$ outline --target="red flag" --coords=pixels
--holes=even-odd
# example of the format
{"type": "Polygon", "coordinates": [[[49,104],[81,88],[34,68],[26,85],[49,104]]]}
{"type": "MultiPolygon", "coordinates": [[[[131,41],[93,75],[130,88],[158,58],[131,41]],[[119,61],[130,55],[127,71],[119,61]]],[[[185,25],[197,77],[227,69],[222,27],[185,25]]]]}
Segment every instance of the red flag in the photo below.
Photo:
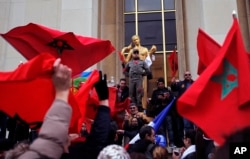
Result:
{"type": "Polygon", "coordinates": [[[216,56],[219,51],[219,50],[221,47],[218,43],[203,31],[204,30],[199,29],[197,39],[197,49],[199,57],[198,67],[197,74],[200,75],[213,60],[216,56]]]}
{"type": "Polygon", "coordinates": [[[174,77],[176,75],[178,68],[178,58],[176,53],[176,49],[173,50],[173,51],[168,58],[168,59],[172,73],[172,77],[174,77]]]}
{"type": "MultiPolygon", "coordinates": [[[[97,112],[96,113],[97,108],[99,105],[99,99],[96,91],[93,87],[90,92],[91,92],[87,102],[86,114],[85,116],[89,119],[94,119],[97,112]]],[[[114,87],[108,87],[109,91],[109,105],[111,114],[109,115],[113,116],[115,112],[115,108],[116,94],[116,88],[114,87]]]]}
{"type": "Polygon", "coordinates": [[[79,128],[85,120],[85,116],[86,112],[87,104],[90,94],[90,92],[94,85],[99,79],[99,72],[98,70],[94,70],[86,81],[86,82],[82,84],[79,90],[75,95],[76,100],[78,101],[81,114],[82,115],[78,122],[79,128]]]}
{"type": "Polygon", "coordinates": [[[113,118],[117,123],[119,129],[123,129],[123,124],[126,111],[128,111],[129,110],[130,100],[131,99],[127,98],[122,102],[117,102],[115,105],[113,116],[112,116],[113,118]]]}
{"type": "MultiPolygon", "coordinates": [[[[17,69],[11,72],[0,72],[0,109],[11,117],[16,118],[30,125],[30,127],[39,127],[44,118],[45,113],[51,105],[55,97],[55,92],[54,87],[52,81],[53,65],[55,58],[48,53],[44,53],[25,63],[20,65],[17,69]]],[[[77,127],[73,124],[80,116],[77,103],[72,94],[69,97],[69,102],[72,107],[73,112],[70,131],[76,131],[77,127]]]]}
{"type": "Polygon", "coordinates": [[[120,52],[118,52],[119,58],[121,62],[125,62],[125,58],[123,54],[120,52]]]}
{"type": "Polygon", "coordinates": [[[243,44],[239,25],[236,19],[235,19],[222,47],[213,61],[201,75],[179,99],[177,103],[177,108],[180,114],[184,117],[195,123],[199,127],[211,138],[220,144],[224,143],[225,137],[238,130],[245,127],[250,126],[249,114],[250,112],[250,107],[249,103],[250,99],[249,93],[250,85],[249,81],[250,79],[250,72],[247,54],[243,44]]]}
{"type": "MultiPolygon", "coordinates": [[[[87,99],[84,98],[80,100],[86,99],[85,104],[83,107],[85,113],[79,121],[79,124],[80,126],[83,121],[86,125],[86,127],[89,132],[91,131],[91,127],[95,118],[97,111],[97,109],[99,105],[99,101],[97,93],[95,89],[96,88],[91,88],[87,97],[87,99]]],[[[116,96],[116,88],[114,87],[109,87],[109,105],[111,112],[111,114],[114,113],[114,110],[113,110],[115,106],[116,96]]]]}
{"type": "Polygon", "coordinates": [[[114,48],[109,40],[103,40],[95,38],[89,37],[85,37],[75,34],[71,32],[64,32],[33,23],[29,23],[29,24],[25,26],[21,26],[14,28],[1,36],[6,40],[24,56],[28,60],[43,52],[47,52],[51,53],[54,57],[60,57],[62,63],[68,66],[72,69],[72,77],[80,73],[84,70],[100,61],[114,51],[114,48]]]}

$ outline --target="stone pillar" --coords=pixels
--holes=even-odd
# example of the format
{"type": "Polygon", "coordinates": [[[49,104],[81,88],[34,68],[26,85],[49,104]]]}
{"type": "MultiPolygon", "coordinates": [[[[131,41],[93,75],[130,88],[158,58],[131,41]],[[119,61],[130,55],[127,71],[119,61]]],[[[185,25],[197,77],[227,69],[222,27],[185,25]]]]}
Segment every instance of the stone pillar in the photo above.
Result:
{"type": "Polygon", "coordinates": [[[250,16],[249,18],[250,10],[250,5],[249,0],[237,0],[237,6],[238,14],[237,16],[241,27],[241,31],[243,38],[245,47],[248,52],[250,51],[250,31],[249,33],[250,25],[249,27],[250,23],[250,16]]]}
{"type": "Polygon", "coordinates": [[[177,41],[178,59],[178,64],[179,78],[183,78],[183,75],[187,68],[186,56],[185,41],[184,23],[184,7],[183,5],[184,1],[180,0],[175,0],[176,12],[176,27],[177,41]]]}
{"type": "Polygon", "coordinates": [[[114,76],[115,83],[118,83],[119,79],[122,75],[121,71],[122,73],[121,63],[119,60],[118,51],[120,51],[122,47],[121,44],[123,44],[124,35],[123,34],[124,30],[123,23],[123,5],[122,1],[112,0],[107,1],[99,0],[99,31],[98,35],[99,34],[100,38],[110,40],[111,42],[114,46],[116,50],[102,61],[101,63],[100,61],[99,67],[103,72],[107,74],[107,79],[110,80],[112,75],[113,76],[114,76]]]}

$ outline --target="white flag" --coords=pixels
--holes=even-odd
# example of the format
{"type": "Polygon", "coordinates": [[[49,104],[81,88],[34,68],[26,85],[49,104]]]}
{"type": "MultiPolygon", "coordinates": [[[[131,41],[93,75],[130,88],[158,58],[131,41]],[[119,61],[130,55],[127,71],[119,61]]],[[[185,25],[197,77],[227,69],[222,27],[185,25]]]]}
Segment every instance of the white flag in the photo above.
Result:
{"type": "Polygon", "coordinates": [[[145,61],[147,64],[149,68],[152,64],[152,61],[150,57],[150,55],[148,55],[145,60],[145,61]]]}

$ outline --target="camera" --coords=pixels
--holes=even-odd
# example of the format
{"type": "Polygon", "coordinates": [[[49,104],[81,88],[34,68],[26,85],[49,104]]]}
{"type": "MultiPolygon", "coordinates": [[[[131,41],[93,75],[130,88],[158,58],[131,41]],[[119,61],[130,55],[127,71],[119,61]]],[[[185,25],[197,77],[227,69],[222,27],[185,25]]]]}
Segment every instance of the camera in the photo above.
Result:
{"type": "Polygon", "coordinates": [[[179,156],[179,152],[174,151],[174,154],[177,156],[179,156]]]}
{"type": "Polygon", "coordinates": [[[179,148],[175,148],[174,147],[173,152],[176,156],[179,156],[180,154],[180,149],[179,148]]]}

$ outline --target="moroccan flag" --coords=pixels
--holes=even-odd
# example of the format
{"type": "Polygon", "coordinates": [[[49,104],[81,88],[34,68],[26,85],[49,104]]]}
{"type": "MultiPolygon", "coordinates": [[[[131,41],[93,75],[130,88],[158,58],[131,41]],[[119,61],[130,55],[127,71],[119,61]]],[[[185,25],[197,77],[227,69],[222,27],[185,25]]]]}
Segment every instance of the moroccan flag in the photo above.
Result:
{"type": "MultiPolygon", "coordinates": [[[[54,87],[52,82],[53,66],[55,59],[51,54],[47,53],[43,53],[27,62],[20,65],[18,67],[16,70],[9,72],[0,72],[0,110],[4,112],[11,117],[23,122],[27,123],[32,128],[39,128],[44,118],[45,114],[51,105],[55,97],[55,92],[54,87]]],[[[80,116],[79,111],[79,107],[72,94],[70,94],[69,99],[69,103],[71,106],[73,111],[71,123],[70,131],[76,132],[78,128],[74,123],[77,121],[80,116]]]]}
{"type": "Polygon", "coordinates": [[[197,73],[199,76],[214,59],[219,51],[219,50],[221,47],[218,43],[202,30],[200,29],[198,30],[197,43],[197,49],[199,57],[198,68],[197,73]]]}
{"type": "Polygon", "coordinates": [[[250,115],[250,98],[249,94],[250,84],[250,71],[249,67],[248,56],[244,48],[239,25],[237,19],[234,19],[233,25],[227,35],[222,47],[215,58],[202,74],[180,98],[177,102],[177,108],[179,113],[184,117],[195,123],[199,127],[211,138],[219,144],[223,144],[225,140],[225,137],[238,130],[245,127],[250,126],[249,113],[250,115]]]}
{"type": "Polygon", "coordinates": [[[51,28],[38,24],[30,23],[24,26],[19,26],[12,29],[6,33],[0,35],[7,41],[21,54],[28,60],[44,52],[47,52],[51,54],[55,57],[61,57],[61,63],[66,65],[72,69],[72,76],[77,75],[91,66],[102,60],[113,52],[115,49],[109,40],[104,40],[91,37],[88,37],[75,34],[72,32],[65,32],[51,28]]]}
{"type": "Polygon", "coordinates": [[[178,60],[176,52],[176,50],[175,48],[168,58],[168,61],[170,65],[172,77],[174,77],[176,75],[178,68],[178,60]]]}

